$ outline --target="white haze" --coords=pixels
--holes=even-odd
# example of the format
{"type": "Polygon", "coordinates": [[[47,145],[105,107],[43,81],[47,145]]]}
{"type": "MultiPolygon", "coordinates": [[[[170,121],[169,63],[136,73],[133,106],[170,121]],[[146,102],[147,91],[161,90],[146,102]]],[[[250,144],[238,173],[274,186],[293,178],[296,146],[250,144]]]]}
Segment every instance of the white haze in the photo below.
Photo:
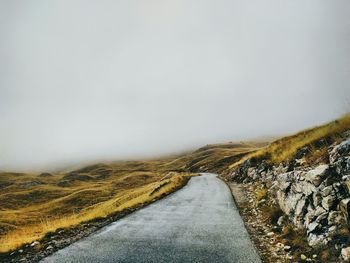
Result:
{"type": "Polygon", "coordinates": [[[161,0],[89,1],[3,0],[0,6],[0,169],[17,171],[33,169],[42,170],[75,163],[125,159],[146,158],[192,149],[210,143],[240,140],[267,135],[286,134],[333,119],[349,110],[350,88],[350,0],[161,0]]]}

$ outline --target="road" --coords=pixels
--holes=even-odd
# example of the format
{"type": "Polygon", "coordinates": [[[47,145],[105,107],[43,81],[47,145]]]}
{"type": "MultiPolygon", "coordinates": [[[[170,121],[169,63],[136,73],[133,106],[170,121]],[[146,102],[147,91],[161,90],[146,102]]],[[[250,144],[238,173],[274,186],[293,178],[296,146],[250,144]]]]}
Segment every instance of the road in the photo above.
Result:
{"type": "Polygon", "coordinates": [[[250,239],[235,205],[230,191],[227,185],[213,174],[202,174],[202,176],[192,178],[184,188],[124,218],[117,221],[95,233],[59,251],[41,261],[42,263],[63,262],[88,263],[107,262],[122,262],[126,263],[133,262],[153,262],[157,263],[166,262],[206,262],[210,263],[219,262],[250,263],[261,262],[259,257],[250,239]]]}

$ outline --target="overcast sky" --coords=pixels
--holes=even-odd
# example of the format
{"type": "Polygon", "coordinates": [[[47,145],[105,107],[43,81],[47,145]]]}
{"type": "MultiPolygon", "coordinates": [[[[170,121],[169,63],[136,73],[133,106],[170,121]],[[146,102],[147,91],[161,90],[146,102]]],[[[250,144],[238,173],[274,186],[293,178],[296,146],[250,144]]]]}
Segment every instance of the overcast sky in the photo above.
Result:
{"type": "Polygon", "coordinates": [[[92,1],[2,0],[0,7],[0,170],[14,170],[45,169],[65,164],[103,160],[113,160],[156,156],[190,149],[210,143],[240,140],[268,135],[286,134],[336,118],[350,109],[350,0],[158,0],[92,1]]]}

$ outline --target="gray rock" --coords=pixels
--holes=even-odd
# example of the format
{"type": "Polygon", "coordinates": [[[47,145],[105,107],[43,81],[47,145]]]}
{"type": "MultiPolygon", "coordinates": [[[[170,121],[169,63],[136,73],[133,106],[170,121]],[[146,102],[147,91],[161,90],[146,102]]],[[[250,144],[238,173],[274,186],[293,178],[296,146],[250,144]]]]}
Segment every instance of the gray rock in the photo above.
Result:
{"type": "Polygon", "coordinates": [[[324,188],[323,189],[321,193],[322,197],[325,197],[330,195],[334,193],[334,190],[332,185],[331,185],[329,186],[328,186],[324,188]]]}
{"type": "Polygon", "coordinates": [[[330,196],[327,196],[323,198],[321,203],[323,208],[327,210],[327,211],[331,210],[331,209],[335,203],[336,199],[336,196],[332,195],[328,195],[330,196]]]}
{"type": "Polygon", "coordinates": [[[314,222],[310,223],[307,227],[307,232],[310,233],[316,230],[320,227],[320,224],[316,222],[314,222]]]}
{"type": "Polygon", "coordinates": [[[339,209],[343,214],[346,218],[348,220],[349,220],[350,204],[350,198],[346,198],[346,199],[341,200],[339,204],[339,209]]]}
{"type": "Polygon", "coordinates": [[[322,221],[323,221],[328,218],[328,212],[326,212],[320,215],[316,218],[315,222],[322,223],[322,221]]]}
{"type": "Polygon", "coordinates": [[[286,245],[285,247],[284,245],[284,250],[288,252],[289,251],[291,250],[291,246],[286,245]]]}
{"type": "Polygon", "coordinates": [[[305,209],[305,205],[306,201],[305,198],[301,198],[297,203],[295,209],[295,213],[293,214],[297,217],[303,216],[303,213],[305,209]]]}
{"type": "Polygon", "coordinates": [[[268,231],[267,236],[270,237],[274,236],[274,232],[269,232],[268,231]]]}
{"type": "Polygon", "coordinates": [[[313,202],[313,206],[316,207],[320,206],[322,200],[322,196],[320,192],[315,192],[314,194],[313,192],[312,198],[313,202]]]}
{"type": "Polygon", "coordinates": [[[324,242],[325,238],[325,236],[323,235],[319,235],[311,233],[310,235],[309,233],[308,239],[308,243],[311,247],[315,247],[319,246],[324,242]]]}
{"type": "Polygon", "coordinates": [[[280,191],[277,192],[277,197],[279,205],[281,209],[284,213],[288,215],[295,210],[297,203],[302,199],[303,195],[304,194],[290,194],[286,195],[284,192],[280,191]]]}
{"type": "Polygon", "coordinates": [[[342,248],[341,253],[341,255],[342,259],[346,262],[350,262],[350,247],[345,247],[347,248],[342,248]]]}
{"type": "Polygon", "coordinates": [[[316,217],[315,216],[315,211],[313,210],[309,211],[305,216],[304,225],[306,229],[308,225],[314,221],[316,217]]]}
{"type": "Polygon", "coordinates": [[[39,241],[36,241],[32,242],[30,246],[33,247],[34,247],[40,244],[40,242],[39,241]]]}
{"type": "Polygon", "coordinates": [[[346,221],[343,214],[339,211],[331,211],[328,216],[328,224],[329,226],[336,225],[342,225],[346,223],[346,221]]]}
{"type": "Polygon", "coordinates": [[[307,196],[313,194],[315,191],[316,193],[316,187],[312,184],[308,182],[304,181],[300,181],[295,183],[292,185],[292,191],[296,193],[302,193],[307,196]]]}
{"type": "Polygon", "coordinates": [[[52,247],[54,246],[50,245],[46,247],[46,250],[52,250],[54,248],[52,247]]]}
{"type": "Polygon", "coordinates": [[[333,148],[329,155],[330,155],[330,162],[333,163],[340,157],[343,156],[349,156],[350,154],[350,140],[346,140],[341,143],[333,148]]]}
{"type": "Polygon", "coordinates": [[[338,174],[345,175],[349,175],[350,173],[350,157],[348,156],[346,157],[340,157],[332,164],[338,174]]]}
{"type": "Polygon", "coordinates": [[[338,228],[336,227],[338,226],[332,226],[328,229],[327,233],[328,231],[328,235],[332,235],[331,236],[335,234],[336,233],[338,228]]]}
{"type": "Polygon", "coordinates": [[[307,181],[311,183],[315,186],[318,187],[327,176],[328,176],[329,166],[329,165],[324,164],[326,165],[321,165],[309,171],[304,175],[306,180],[307,181]]]}
{"type": "Polygon", "coordinates": [[[327,212],[326,211],[323,207],[319,206],[318,206],[315,211],[315,216],[318,217],[323,214],[327,212]]]}

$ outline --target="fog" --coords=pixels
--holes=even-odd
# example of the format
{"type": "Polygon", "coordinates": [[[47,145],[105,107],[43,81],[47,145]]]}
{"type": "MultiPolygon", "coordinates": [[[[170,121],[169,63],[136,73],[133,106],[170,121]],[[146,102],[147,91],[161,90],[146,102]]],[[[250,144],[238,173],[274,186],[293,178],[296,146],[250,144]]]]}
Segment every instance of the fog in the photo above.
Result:
{"type": "Polygon", "coordinates": [[[185,151],[210,143],[241,140],[265,136],[287,134],[334,119],[350,109],[350,1],[346,0],[199,0],[57,1],[12,0],[0,2],[0,169],[18,171],[51,169],[72,164],[109,160],[147,158],[185,151]]]}

